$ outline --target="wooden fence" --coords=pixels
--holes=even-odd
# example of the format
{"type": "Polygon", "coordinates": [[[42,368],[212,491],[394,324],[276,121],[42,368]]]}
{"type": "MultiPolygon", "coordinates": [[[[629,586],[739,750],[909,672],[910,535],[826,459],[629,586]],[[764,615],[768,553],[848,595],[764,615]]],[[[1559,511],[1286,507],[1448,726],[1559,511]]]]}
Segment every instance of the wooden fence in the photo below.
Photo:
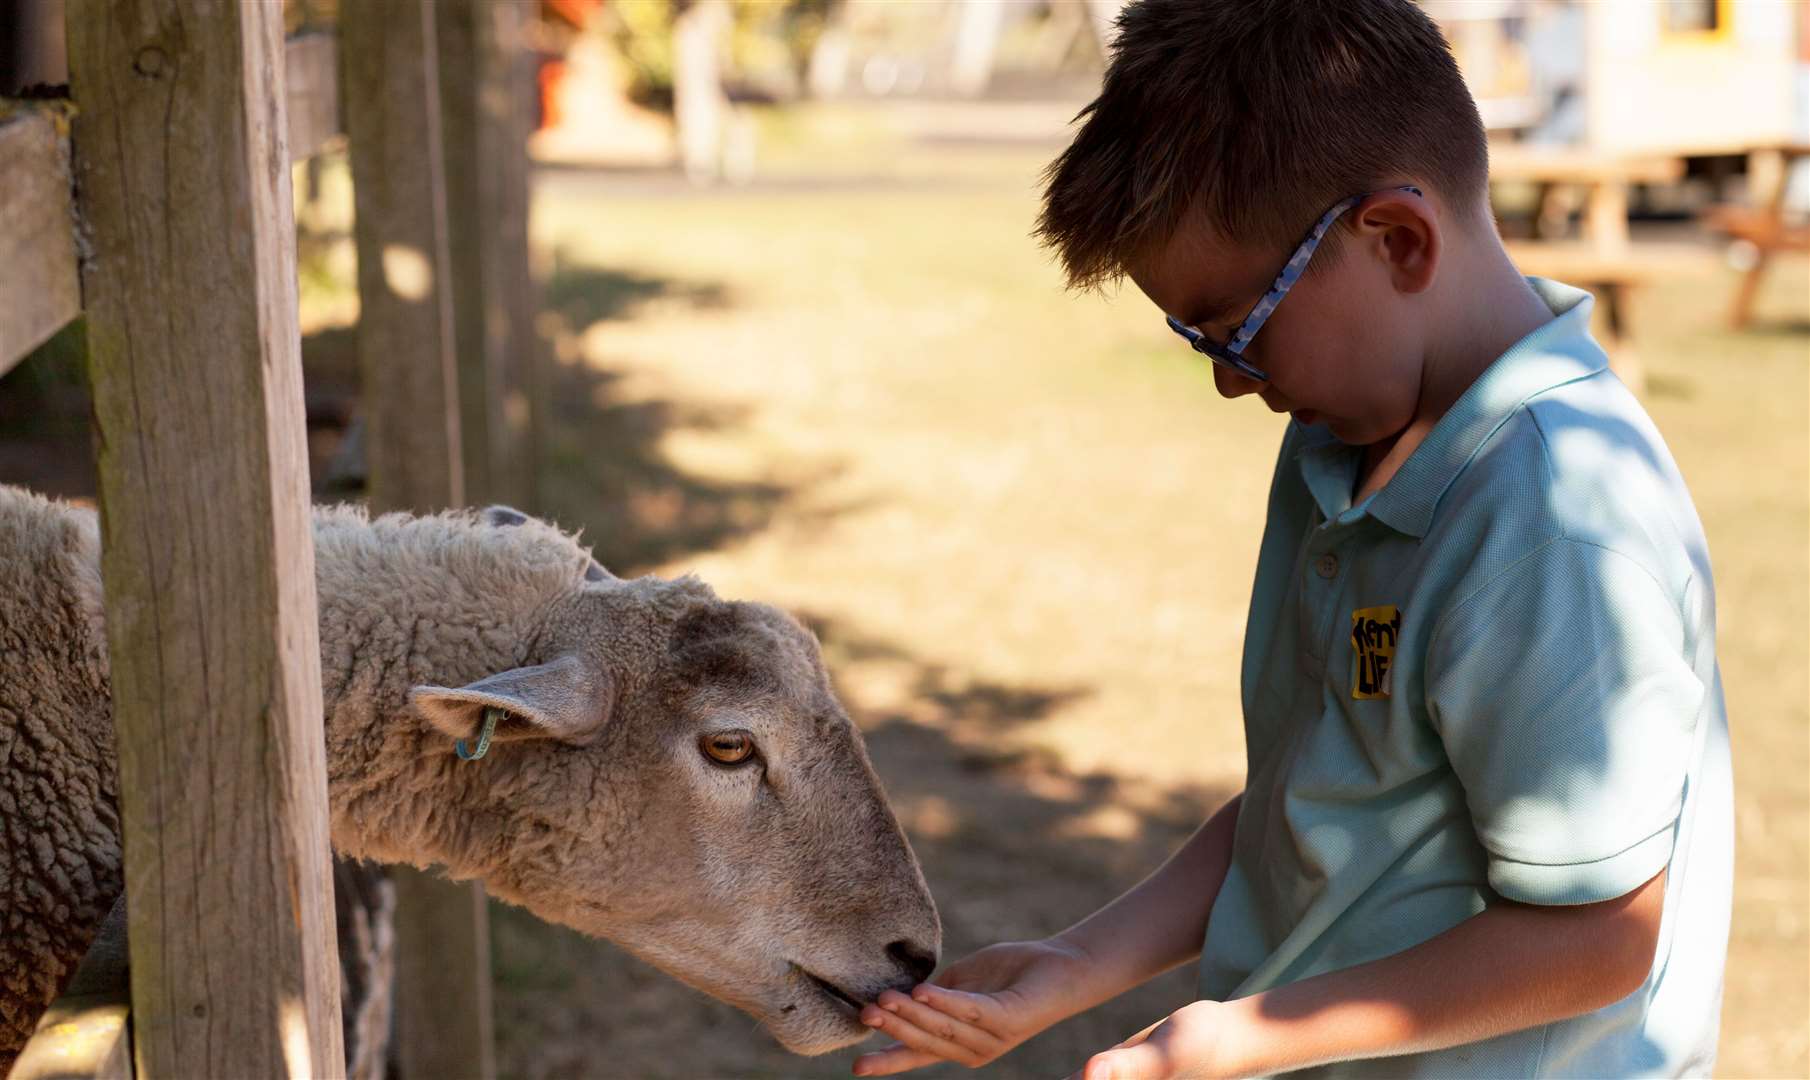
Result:
{"type": "MultiPolygon", "coordinates": [[[[330,1076],[344,1073],[327,824],[321,689],[300,363],[291,166],[346,138],[354,175],[361,312],[358,336],[373,510],[432,510],[473,499],[526,501],[536,352],[527,251],[525,4],[487,0],[347,0],[338,32],[282,38],[282,5],[261,0],[68,0],[71,103],[0,103],[0,374],[78,315],[83,315],[94,413],[130,936],[130,1013],[84,982],[50,1012],[13,1075],[330,1076]]],[[[408,1076],[493,1076],[484,903],[476,888],[409,876],[398,887],[400,1061],[408,1076]]]]}

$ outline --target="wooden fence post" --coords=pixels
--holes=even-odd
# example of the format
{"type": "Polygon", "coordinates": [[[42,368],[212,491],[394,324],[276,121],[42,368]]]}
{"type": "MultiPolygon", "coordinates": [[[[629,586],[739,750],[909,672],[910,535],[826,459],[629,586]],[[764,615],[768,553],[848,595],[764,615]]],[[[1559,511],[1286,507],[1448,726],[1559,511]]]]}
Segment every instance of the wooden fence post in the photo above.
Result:
{"type": "Polygon", "coordinates": [[[361,314],[356,338],[366,417],[370,504],[374,511],[435,511],[464,502],[454,344],[433,4],[425,0],[361,0],[343,6],[340,24],[343,108],[354,188],[355,234],[361,314]]]}
{"type": "Polygon", "coordinates": [[[72,135],[86,250],[82,274],[96,434],[110,661],[119,756],[136,1064],[140,1077],[343,1075],[328,838],[317,619],[296,311],[295,252],[286,136],[280,6],[255,0],[90,0],[69,5],[69,60],[79,112],[72,135]]]}
{"type": "Polygon", "coordinates": [[[532,502],[527,426],[530,409],[528,382],[538,343],[533,321],[536,307],[528,255],[529,186],[526,147],[531,86],[528,76],[523,5],[493,0],[438,0],[436,7],[448,220],[460,224],[449,232],[466,499],[474,504],[502,501],[523,505],[532,502]]]}
{"type": "MultiPolygon", "coordinates": [[[[434,5],[424,0],[359,0],[341,8],[342,99],[355,194],[355,229],[361,309],[358,344],[368,436],[369,500],[373,511],[431,511],[464,503],[458,387],[456,374],[434,5]]],[[[480,885],[455,885],[400,867],[391,873],[397,885],[397,1028],[401,1068],[405,1078],[494,1077],[486,910],[480,885]]]]}
{"type": "MultiPolygon", "coordinates": [[[[503,459],[513,487],[528,511],[546,512],[541,473],[551,396],[551,356],[538,324],[543,294],[540,283],[536,281],[531,243],[531,161],[527,146],[538,116],[537,58],[530,33],[533,21],[518,15],[509,72],[514,133],[505,149],[499,200],[503,208],[497,229],[501,266],[498,283],[507,317],[505,356],[508,373],[504,401],[505,442],[503,459]]],[[[499,30],[499,41],[509,40],[499,30]]]]}

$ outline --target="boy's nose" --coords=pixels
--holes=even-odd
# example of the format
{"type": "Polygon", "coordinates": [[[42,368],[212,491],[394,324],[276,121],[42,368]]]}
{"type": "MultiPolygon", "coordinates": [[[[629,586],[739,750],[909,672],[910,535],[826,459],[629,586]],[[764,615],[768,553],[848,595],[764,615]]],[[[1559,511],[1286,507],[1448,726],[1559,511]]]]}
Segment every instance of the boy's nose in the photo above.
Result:
{"type": "Polygon", "coordinates": [[[1246,377],[1226,367],[1215,365],[1213,374],[1217,390],[1223,397],[1231,399],[1260,391],[1265,384],[1246,377]]]}

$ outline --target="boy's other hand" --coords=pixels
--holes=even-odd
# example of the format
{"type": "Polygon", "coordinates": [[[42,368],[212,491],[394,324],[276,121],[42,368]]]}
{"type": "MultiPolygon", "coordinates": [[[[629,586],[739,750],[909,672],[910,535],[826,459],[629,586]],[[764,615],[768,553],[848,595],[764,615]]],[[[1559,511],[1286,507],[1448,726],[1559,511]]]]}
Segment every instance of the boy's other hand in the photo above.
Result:
{"type": "Polygon", "coordinates": [[[859,1076],[887,1076],[944,1060],[975,1067],[991,1062],[1034,1035],[1085,1006],[1073,991],[1085,975],[1087,954],[1073,946],[1052,940],[997,944],[981,950],[950,966],[933,981],[915,987],[909,996],[888,990],[862,1011],[862,1021],[897,1040],[894,1045],[856,1058],[852,1071],[859,1076]]]}
{"type": "Polygon", "coordinates": [[[1112,1048],[1092,1056],[1081,1070],[1071,1075],[1067,1080],[1166,1080],[1183,1077],[1203,1079],[1233,1074],[1220,1067],[1223,1026],[1223,1003],[1204,999],[1190,1004],[1112,1048]]]}

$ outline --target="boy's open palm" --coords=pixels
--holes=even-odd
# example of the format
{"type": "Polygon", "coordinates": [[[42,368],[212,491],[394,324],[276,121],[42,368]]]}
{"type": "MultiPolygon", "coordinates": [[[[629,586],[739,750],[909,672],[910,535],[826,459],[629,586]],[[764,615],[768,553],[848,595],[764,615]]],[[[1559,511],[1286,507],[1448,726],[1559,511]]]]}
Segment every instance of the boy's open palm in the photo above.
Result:
{"type": "Polygon", "coordinates": [[[896,1044],[855,1059],[854,1074],[864,1076],[888,1075],[947,1060],[973,1067],[987,1064],[1039,1032],[1086,1006],[1075,992],[1086,958],[1075,948],[1047,941],[1001,943],[981,950],[950,966],[933,981],[914,987],[910,996],[888,990],[862,1011],[862,1020],[897,1040],[896,1044]]]}

